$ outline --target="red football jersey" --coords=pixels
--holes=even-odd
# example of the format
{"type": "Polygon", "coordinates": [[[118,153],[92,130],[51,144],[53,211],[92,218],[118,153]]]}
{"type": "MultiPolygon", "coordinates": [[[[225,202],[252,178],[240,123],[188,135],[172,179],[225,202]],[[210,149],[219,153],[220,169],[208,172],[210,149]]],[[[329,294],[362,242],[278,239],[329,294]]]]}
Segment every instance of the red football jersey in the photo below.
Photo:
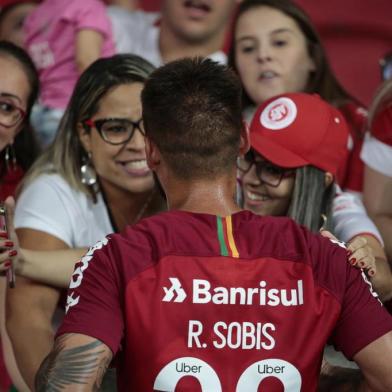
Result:
{"type": "Polygon", "coordinates": [[[329,341],[350,358],[363,347],[392,329],[392,319],[372,293],[370,285],[347,261],[345,249],[323,237],[314,235],[288,218],[262,217],[243,211],[224,218],[173,210],[143,220],[123,233],[110,236],[90,249],[76,266],[68,293],[67,314],[58,334],[79,333],[100,339],[117,355],[119,391],[217,391],[257,392],[259,387],[271,391],[312,391],[316,389],[324,345],[329,341]]]}

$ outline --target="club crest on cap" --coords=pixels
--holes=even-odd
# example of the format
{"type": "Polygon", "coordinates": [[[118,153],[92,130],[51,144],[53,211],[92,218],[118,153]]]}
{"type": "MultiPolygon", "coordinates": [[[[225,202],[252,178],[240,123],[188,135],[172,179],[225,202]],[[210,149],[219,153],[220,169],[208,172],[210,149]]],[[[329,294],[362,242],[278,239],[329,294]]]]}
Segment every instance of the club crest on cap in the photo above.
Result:
{"type": "Polygon", "coordinates": [[[273,101],[266,106],[260,115],[260,122],[262,126],[268,129],[275,130],[279,130],[287,127],[293,123],[297,115],[297,108],[293,100],[285,97],[281,97],[273,101]]]}

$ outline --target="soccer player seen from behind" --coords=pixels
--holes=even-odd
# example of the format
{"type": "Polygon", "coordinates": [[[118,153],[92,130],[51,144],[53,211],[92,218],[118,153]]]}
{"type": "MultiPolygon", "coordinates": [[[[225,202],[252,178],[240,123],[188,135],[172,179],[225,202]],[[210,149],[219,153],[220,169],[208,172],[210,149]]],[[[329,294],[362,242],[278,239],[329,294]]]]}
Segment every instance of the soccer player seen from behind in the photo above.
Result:
{"type": "Polygon", "coordinates": [[[368,384],[375,390],[392,390],[392,320],[373,293],[363,274],[348,263],[345,249],[338,244],[314,234],[285,217],[261,217],[240,209],[234,202],[236,182],[236,159],[249,149],[249,140],[241,118],[241,89],[238,81],[230,70],[209,60],[184,59],[167,64],[153,73],[142,91],[143,118],[146,134],[147,161],[156,174],[167,196],[169,211],[143,220],[119,234],[110,235],[92,247],[76,266],[70,285],[65,319],[58,332],[53,350],[41,366],[36,379],[36,390],[66,390],[90,391],[99,386],[105,369],[112,363],[117,366],[119,391],[222,391],[255,392],[259,390],[316,391],[324,345],[329,341],[358,363],[368,384]]]}

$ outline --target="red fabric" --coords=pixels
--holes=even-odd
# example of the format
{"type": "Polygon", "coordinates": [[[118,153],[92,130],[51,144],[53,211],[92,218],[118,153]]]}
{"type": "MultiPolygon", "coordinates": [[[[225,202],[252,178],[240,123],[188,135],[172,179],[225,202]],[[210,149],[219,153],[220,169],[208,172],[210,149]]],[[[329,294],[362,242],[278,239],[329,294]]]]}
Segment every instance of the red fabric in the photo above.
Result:
{"type": "Polygon", "coordinates": [[[14,196],[15,192],[16,189],[22,178],[24,174],[23,170],[19,167],[14,168],[16,169],[10,169],[2,180],[0,184],[0,200],[3,201],[9,196],[14,196]]]}
{"type": "Polygon", "coordinates": [[[288,168],[295,168],[310,165],[331,173],[336,176],[338,169],[345,160],[347,153],[347,146],[349,134],[346,122],[339,111],[316,95],[300,93],[288,93],[268,100],[259,106],[250,125],[250,131],[251,145],[257,152],[276,165],[288,168]]]}
{"type": "Polygon", "coordinates": [[[389,146],[392,146],[392,106],[389,106],[384,110],[377,115],[373,122],[371,132],[373,136],[383,143],[389,146]]]}
{"type": "Polygon", "coordinates": [[[144,10],[149,11],[159,11],[161,6],[161,0],[140,0],[141,6],[144,10]]]}
{"type": "Polygon", "coordinates": [[[349,147],[349,154],[344,164],[341,168],[338,174],[338,184],[344,189],[362,193],[363,185],[364,165],[360,157],[361,150],[362,148],[367,121],[367,114],[364,108],[354,103],[349,103],[339,108],[339,109],[345,118],[348,125],[351,139],[349,147]]]}
{"type": "Polygon", "coordinates": [[[327,52],[333,69],[346,89],[361,102],[369,104],[381,80],[380,74],[379,59],[391,50],[392,34],[392,25],[391,21],[392,7],[392,0],[343,0],[316,1],[312,0],[296,0],[296,2],[305,9],[318,29],[327,52]]]}
{"type": "MultiPolygon", "coordinates": [[[[195,390],[195,378],[212,390],[233,391],[247,368],[253,366],[260,379],[266,376],[260,389],[273,390],[270,376],[281,377],[283,382],[301,380],[301,391],[316,390],[324,346],[329,339],[349,357],[376,339],[392,329],[392,319],[373,296],[360,271],[349,265],[345,249],[320,236],[314,235],[287,218],[261,217],[245,211],[232,215],[232,231],[239,258],[225,257],[217,216],[173,211],[145,219],[121,234],[112,235],[89,251],[76,266],[68,294],[68,312],[58,333],[81,333],[100,339],[119,356],[119,391],[151,391],[155,382],[162,379],[166,382],[158,390],[195,390]]],[[[258,386],[250,385],[248,379],[240,390],[257,390],[258,386]]]]}
{"type": "MultiPolygon", "coordinates": [[[[5,392],[9,390],[12,384],[12,382],[10,378],[6,369],[2,351],[0,351],[0,392],[5,392]]],[[[1,344],[1,339],[0,341],[0,346],[1,344]]]]}

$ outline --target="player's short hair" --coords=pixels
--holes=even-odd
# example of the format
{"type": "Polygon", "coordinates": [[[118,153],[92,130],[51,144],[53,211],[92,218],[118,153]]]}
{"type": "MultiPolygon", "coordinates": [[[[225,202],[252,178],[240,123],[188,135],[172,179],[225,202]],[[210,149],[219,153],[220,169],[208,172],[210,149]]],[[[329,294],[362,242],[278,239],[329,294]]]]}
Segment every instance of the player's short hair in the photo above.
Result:
{"type": "Polygon", "coordinates": [[[241,85],[235,74],[226,67],[208,59],[194,58],[188,58],[169,63],[152,73],[145,85],[142,95],[143,119],[147,136],[156,144],[165,160],[175,176],[182,179],[213,178],[230,170],[234,167],[239,152],[240,132],[243,125],[241,110],[241,85]]]}

